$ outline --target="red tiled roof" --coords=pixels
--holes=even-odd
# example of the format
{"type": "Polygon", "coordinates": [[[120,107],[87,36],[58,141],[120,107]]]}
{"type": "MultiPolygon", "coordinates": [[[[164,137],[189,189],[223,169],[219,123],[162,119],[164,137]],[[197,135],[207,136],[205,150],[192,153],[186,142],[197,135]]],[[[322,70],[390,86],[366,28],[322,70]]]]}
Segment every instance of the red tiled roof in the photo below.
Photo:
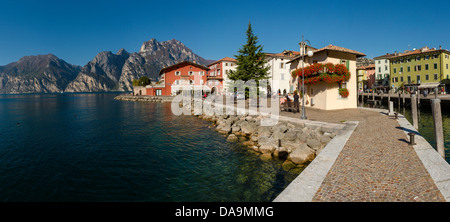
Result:
{"type": "Polygon", "coordinates": [[[337,51],[344,52],[354,54],[356,54],[358,58],[358,56],[366,56],[365,54],[357,51],[341,47],[332,45],[331,44],[327,46],[314,51],[312,52],[317,52],[326,50],[337,51]]]}
{"type": "Polygon", "coordinates": [[[166,70],[173,67],[183,65],[192,65],[205,70],[209,70],[210,69],[202,65],[189,61],[184,61],[167,67],[164,67],[164,68],[160,70],[159,75],[160,75],[166,70]]]}
{"type": "Polygon", "coordinates": [[[212,63],[207,66],[210,66],[220,62],[224,61],[237,62],[237,60],[229,57],[224,57],[226,58],[223,58],[212,63]]]}

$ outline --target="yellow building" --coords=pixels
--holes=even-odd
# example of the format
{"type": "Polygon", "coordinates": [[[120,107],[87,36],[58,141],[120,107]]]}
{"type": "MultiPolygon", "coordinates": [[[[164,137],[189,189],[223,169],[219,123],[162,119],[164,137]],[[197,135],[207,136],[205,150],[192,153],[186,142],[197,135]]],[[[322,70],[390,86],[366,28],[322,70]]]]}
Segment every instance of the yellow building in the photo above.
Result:
{"type": "Polygon", "coordinates": [[[439,86],[443,90],[449,91],[450,77],[450,51],[439,48],[440,49],[424,47],[423,48],[396,54],[396,56],[389,58],[390,61],[391,85],[396,89],[404,87],[408,90],[427,89],[431,90],[434,88],[439,86]]]}

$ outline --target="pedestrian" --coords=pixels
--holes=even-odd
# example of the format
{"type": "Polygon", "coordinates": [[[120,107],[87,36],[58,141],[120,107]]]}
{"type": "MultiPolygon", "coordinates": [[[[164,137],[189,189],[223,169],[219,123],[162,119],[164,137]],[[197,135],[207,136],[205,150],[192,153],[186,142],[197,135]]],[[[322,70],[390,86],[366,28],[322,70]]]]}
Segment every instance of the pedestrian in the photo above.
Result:
{"type": "Polygon", "coordinates": [[[294,107],[297,112],[299,112],[299,96],[296,90],[294,93],[294,107]]]}

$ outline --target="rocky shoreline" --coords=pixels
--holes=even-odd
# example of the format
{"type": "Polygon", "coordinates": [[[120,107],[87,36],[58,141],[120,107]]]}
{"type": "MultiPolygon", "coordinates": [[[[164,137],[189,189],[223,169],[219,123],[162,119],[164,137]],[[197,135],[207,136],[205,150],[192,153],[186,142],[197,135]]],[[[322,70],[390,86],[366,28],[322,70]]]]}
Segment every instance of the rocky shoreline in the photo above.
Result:
{"type": "Polygon", "coordinates": [[[117,100],[129,101],[144,102],[154,102],[159,103],[172,102],[173,98],[173,96],[136,96],[128,94],[124,95],[120,95],[115,97],[114,99],[117,100]]]}
{"type": "Polygon", "coordinates": [[[320,127],[309,127],[304,124],[285,121],[279,121],[275,126],[261,126],[260,121],[265,116],[259,115],[243,115],[239,116],[235,115],[222,115],[218,116],[214,115],[198,115],[198,118],[204,119],[212,122],[211,128],[214,127],[219,132],[225,135],[228,141],[235,142],[240,142],[256,152],[257,152],[268,158],[279,158],[285,161],[284,165],[302,165],[307,164],[312,161],[335,136],[338,132],[326,132],[320,127]]]}

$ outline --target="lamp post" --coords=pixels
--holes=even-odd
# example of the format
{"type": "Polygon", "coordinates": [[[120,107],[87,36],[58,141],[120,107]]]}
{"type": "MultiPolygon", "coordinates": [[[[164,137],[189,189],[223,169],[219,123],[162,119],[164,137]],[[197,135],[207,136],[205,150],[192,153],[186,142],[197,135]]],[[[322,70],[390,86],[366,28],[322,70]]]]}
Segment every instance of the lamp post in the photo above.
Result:
{"type": "MultiPolygon", "coordinates": [[[[301,119],[307,119],[305,111],[305,94],[304,75],[304,60],[306,48],[306,43],[307,41],[311,49],[311,44],[309,40],[304,40],[304,36],[302,34],[302,41],[300,44],[300,52],[302,55],[302,112],[301,119]]],[[[313,53],[310,48],[309,51],[307,53],[308,57],[312,57],[313,55],[313,53]]]]}

